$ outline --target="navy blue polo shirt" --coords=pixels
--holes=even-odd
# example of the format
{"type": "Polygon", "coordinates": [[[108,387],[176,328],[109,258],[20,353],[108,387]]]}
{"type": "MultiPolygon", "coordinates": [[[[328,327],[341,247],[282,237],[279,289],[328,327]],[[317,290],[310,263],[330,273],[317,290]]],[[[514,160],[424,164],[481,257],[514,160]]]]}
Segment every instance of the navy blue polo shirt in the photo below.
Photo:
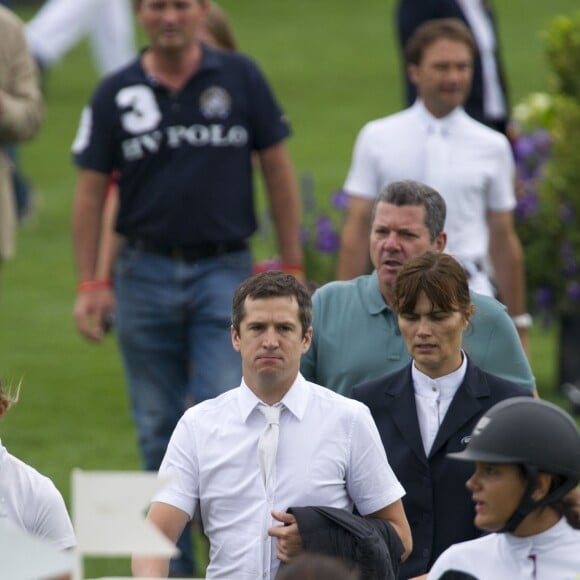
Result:
{"type": "Polygon", "coordinates": [[[289,127],[265,79],[255,63],[243,55],[220,51],[203,46],[200,67],[181,91],[173,92],[160,84],[144,70],[139,59],[103,81],[94,94],[90,104],[84,111],[73,147],[74,160],[79,167],[104,173],[119,172],[120,206],[116,229],[121,235],[169,245],[191,245],[199,242],[241,240],[248,238],[257,228],[253,202],[252,151],[265,149],[285,139],[290,133],[289,127]]]}

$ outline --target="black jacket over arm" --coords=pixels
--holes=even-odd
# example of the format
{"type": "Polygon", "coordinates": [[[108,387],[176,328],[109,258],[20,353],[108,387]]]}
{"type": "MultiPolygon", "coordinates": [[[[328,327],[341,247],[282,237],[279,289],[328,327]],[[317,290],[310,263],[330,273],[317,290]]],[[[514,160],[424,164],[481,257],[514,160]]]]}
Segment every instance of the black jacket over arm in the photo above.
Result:
{"type": "Polygon", "coordinates": [[[309,506],[307,507],[290,507],[287,511],[295,516],[302,541],[303,551],[320,553],[341,559],[357,566],[361,580],[394,580],[398,579],[399,561],[405,549],[396,531],[388,521],[378,518],[366,518],[341,509],[322,506],[309,506]]]}

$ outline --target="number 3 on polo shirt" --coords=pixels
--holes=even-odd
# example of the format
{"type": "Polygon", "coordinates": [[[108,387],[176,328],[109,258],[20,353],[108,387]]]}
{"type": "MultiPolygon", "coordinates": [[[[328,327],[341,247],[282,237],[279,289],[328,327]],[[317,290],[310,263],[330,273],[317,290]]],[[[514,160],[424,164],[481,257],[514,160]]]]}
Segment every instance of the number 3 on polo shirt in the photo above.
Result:
{"type": "Polygon", "coordinates": [[[124,109],[130,106],[130,110],[122,115],[121,120],[124,129],[129,133],[136,134],[151,130],[157,127],[161,119],[161,115],[153,93],[151,89],[144,85],[133,85],[120,90],[116,97],[116,102],[119,107],[124,109]]]}

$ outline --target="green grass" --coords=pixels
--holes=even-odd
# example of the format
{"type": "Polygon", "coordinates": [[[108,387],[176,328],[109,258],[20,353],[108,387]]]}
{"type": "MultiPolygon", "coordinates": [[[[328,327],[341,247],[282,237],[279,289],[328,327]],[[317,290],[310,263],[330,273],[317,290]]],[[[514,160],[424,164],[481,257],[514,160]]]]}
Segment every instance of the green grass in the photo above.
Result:
{"type": "MultiPolygon", "coordinates": [[[[14,453],[50,476],[68,499],[70,469],[139,469],[139,462],[121,369],[113,337],[100,346],[87,345],[76,333],[71,314],[74,292],[74,274],[69,230],[70,210],[75,177],[69,154],[80,112],[97,81],[86,44],[81,44],[50,72],[47,79],[47,119],[43,131],[35,141],[22,147],[23,164],[38,192],[35,220],[21,229],[17,259],[4,265],[0,278],[0,377],[11,384],[23,380],[21,401],[8,415],[0,430],[4,444],[14,453]]],[[[260,62],[290,117],[295,134],[289,145],[298,173],[311,172],[319,202],[326,205],[329,194],[342,186],[349,163],[354,137],[365,121],[397,110],[403,103],[398,53],[392,34],[393,0],[367,0],[358,4],[341,0],[221,0],[235,26],[240,46],[260,62]]],[[[548,86],[548,76],[542,55],[540,32],[552,16],[577,10],[577,0],[497,0],[506,63],[514,100],[548,86]]],[[[554,399],[557,347],[556,332],[537,329],[532,333],[532,362],[543,395],[554,399]]],[[[85,569],[88,576],[128,574],[127,560],[88,561],[85,569]]],[[[256,254],[265,253],[257,241],[256,254]]]]}

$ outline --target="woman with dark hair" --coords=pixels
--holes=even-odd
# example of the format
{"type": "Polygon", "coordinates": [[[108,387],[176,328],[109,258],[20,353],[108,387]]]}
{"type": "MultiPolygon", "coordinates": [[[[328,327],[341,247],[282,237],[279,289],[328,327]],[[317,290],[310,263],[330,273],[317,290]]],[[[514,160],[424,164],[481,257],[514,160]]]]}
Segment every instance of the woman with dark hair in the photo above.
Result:
{"type": "Polygon", "coordinates": [[[571,417],[558,407],[548,402],[524,398],[514,398],[494,405],[479,421],[465,450],[449,455],[450,459],[475,462],[475,470],[466,484],[475,505],[475,525],[481,530],[494,533],[450,547],[438,560],[427,578],[435,580],[451,577],[463,578],[466,573],[474,575],[480,580],[496,580],[506,578],[528,578],[536,580],[574,579],[580,576],[580,523],[573,504],[567,504],[564,497],[580,483],[580,432],[571,417]]]}
{"type": "Polygon", "coordinates": [[[473,310],[465,271],[455,259],[448,254],[428,252],[409,261],[401,270],[397,278],[393,306],[397,314],[399,328],[413,361],[400,371],[357,387],[353,391],[353,397],[365,403],[370,409],[379,431],[391,466],[407,492],[403,502],[413,535],[414,549],[407,561],[401,564],[400,578],[410,578],[427,572],[441,553],[452,544],[477,537],[482,533],[473,524],[474,508],[464,483],[469,476],[469,467],[448,459],[446,454],[464,450],[472,430],[483,413],[497,402],[510,397],[530,395],[529,391],[481,370],[472,363],[462,349],[463,332],[468,332],[473,310]]]}

